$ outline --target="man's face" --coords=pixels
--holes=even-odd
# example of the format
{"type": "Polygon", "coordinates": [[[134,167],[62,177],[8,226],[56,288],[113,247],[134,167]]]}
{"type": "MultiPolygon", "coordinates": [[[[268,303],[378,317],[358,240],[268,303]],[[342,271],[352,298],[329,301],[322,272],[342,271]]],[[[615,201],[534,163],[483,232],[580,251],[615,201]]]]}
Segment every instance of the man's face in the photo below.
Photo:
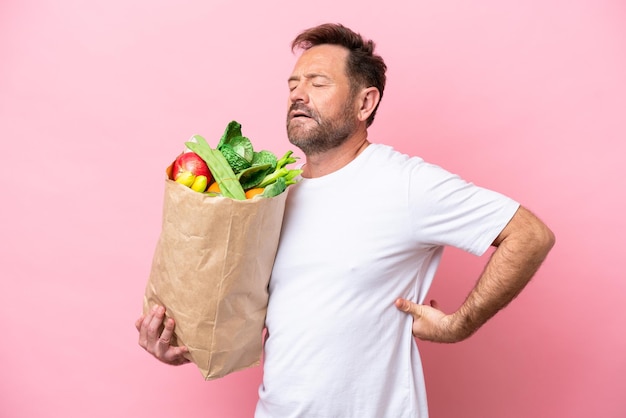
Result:
{"type": "Polygon", "coordinates": [[[345,70],[348,52],[345,48],[335,45],[319,45],[306,50],[298,60],[289,79],[289,87],[290,91],[288,103],[287,132],[290,142],[308,155],[324,152],[340,145],[356,130],[358,120],[356,116],[355,101],[350,89],[350,83],[345,70]]]}

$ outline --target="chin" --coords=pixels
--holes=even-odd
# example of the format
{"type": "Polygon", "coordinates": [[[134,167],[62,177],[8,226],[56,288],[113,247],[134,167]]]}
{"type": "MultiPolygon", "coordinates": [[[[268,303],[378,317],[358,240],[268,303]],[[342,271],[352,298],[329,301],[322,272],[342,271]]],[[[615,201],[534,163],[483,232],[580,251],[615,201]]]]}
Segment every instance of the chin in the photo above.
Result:
{"type": "Polygon", "coordinates": [[[301,149],[304,147],[305,149],[308,142],[307,139],[305,139],[300,136],[295,136],[291,134],[288,134],[288,138],[290,143],[295,146],[301,149]]]}
{"type": "Polygon", "coordinates": [[[287,127],[287,132],[289,139],[298,142],[307,141],[311,139],[314,135],[315,131],[313,127],[308,127],[304,124],[300,122],[296,121],[291,121],[287,127]]]}
{"type": "Polygon", "coordinates": [[[316,148],[315,143],[315,138],[312,138],[309,136],[298,133],[288,132],[288,138],[290,143],[298,148],[305,153],[310,152],[315,148],[316,148]]]}

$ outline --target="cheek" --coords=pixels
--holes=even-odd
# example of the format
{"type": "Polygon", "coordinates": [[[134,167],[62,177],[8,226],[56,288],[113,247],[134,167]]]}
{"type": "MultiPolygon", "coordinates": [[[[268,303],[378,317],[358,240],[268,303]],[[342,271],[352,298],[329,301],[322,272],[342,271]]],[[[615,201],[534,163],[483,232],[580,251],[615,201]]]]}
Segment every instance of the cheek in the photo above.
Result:
{"type": "Polygon", "coordinates": [[[324,92],[312,99],[312,104],[321,115],[333,116],[336,115],[341,115],[348,111],[347,106],[353,106],[350,102],[349,97],[346,92],[332,91],[324,92]]]}
{"type": "Polygon", "coordinates": [[[310,96],[308,106],[309,108],[322,118],[334,116],[338,110],[337,101],[331,97],[324,95],[320,94],[310,96]]]}

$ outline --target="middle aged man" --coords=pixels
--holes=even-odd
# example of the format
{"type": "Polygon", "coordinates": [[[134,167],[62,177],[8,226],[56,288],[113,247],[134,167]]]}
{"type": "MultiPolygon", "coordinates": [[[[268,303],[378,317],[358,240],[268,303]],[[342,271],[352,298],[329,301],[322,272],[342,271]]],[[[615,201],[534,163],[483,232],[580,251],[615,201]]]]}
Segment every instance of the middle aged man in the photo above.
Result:
{"type": "MultiPolygon", "coordinates": [[[[325,24],[303,31],[292,43],[294,49],[303,49],[289,78],[287,129],[290,142],[301,149],[306,157],[301,180],[289,192],[278,252],[270,282],[270,296],[266,322],[268,336],[265,345],[264,371],[255,418],[321,417],[424,418],[428,416],[425,383],[415,338],[439,342],[456,342],[466,339],[508,303],[526,286],[554,244],[554,235],[537,217],[511,198],[477,186],[419,158],[401,154],[389,146],[369,141],[368,132],[384,91],[386,66],[382,58],[374,53],[374,43],[340,24],[325,24]],[[465,302],[450,315],[423,303],[445,246],[453,246],[480,256],[492,245],[496,248],[465,302]]],[[[169,346],[175,323],[167,320],[162,335],[157,330],[164,320],[163,306],[137,321],[140,345],[160,360],[170,364],[183,364],[186,348],[169,346]]]]}

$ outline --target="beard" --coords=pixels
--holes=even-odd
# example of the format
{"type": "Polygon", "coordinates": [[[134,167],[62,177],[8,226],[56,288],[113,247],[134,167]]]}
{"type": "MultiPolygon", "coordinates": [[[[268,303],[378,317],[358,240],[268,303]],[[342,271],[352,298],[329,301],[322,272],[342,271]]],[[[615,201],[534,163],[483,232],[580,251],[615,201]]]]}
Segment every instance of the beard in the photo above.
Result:
{"type": "Polygon", "coordinates": [[[287,133],[290,143],[299,148],[306,155],[310,155],[322,153],[342,145],[357,129],[357,121],[353,109],[354,99],[352,96],[345,105],[341,113],[332,117],[322,117],[315,110],[308,108],[305,104],[298,102],[292,104],[289,110],[287,118],[287,133]],[[291,117],[291,111],[297,111],[304,114],[305,122],[315,121],[316,126],[304,126],[298,117],[291,117]]]}

